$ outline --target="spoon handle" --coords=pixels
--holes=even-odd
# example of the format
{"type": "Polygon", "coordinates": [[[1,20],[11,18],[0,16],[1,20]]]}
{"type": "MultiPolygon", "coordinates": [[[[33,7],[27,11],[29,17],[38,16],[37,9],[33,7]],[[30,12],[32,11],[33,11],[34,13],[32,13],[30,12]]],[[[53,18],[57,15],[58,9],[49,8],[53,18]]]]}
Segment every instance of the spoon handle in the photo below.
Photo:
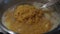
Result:
{"type": "Polygon", "coordinates": [[[42,8],[48,7],[56,3],[57,2],[59,1],[57,0],[50,0],[50,1],[42,6],[42,8]]]}

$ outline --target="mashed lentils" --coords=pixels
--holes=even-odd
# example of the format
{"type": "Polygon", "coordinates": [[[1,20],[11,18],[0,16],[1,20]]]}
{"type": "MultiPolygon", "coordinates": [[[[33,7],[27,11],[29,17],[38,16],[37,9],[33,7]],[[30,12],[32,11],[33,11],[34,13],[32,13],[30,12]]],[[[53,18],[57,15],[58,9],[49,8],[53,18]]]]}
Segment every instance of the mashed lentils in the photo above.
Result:
{"type": "Polygon", "coordinates": [[[8,11],[8,13],[6,13],[6,20],[5,18],[7,28],[11,30],[20,34],[41,34],[45,32],[47,32],[51,29],[52,25],[50,20],[49,19],[45,17],[45,13],[49,15],[50,17],[50,12],[46,11],[41,10],[43,9],[38,9],[31,5],[20,5],[16,7],[14,11],[14,12],[9,11],[11,12],[8,11]],[[8,25],[7,26],[7,24],[8,24],[8,25]]]}

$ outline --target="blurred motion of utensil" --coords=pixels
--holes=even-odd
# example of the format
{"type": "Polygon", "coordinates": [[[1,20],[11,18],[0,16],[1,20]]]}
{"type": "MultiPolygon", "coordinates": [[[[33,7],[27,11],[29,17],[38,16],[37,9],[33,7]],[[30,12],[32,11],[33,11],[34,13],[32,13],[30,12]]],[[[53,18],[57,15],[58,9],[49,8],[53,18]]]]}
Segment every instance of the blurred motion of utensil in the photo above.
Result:
{"type": "Polygon", "coordinates": [[[49,0],[49,2],[43,5],[41,8],[45,8],[50,6],[54,4],[60,0],[49,0]]]}

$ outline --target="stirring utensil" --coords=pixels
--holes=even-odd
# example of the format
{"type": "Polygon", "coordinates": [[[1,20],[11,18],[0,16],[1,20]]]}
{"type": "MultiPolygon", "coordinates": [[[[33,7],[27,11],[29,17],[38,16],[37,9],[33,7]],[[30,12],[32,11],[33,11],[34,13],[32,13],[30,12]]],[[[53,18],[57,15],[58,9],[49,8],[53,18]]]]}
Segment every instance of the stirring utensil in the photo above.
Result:
{"type": "Polygon", "coordinates": [[[41,8],[45,8],[50,6],[56,3],[57,2],[59,1],[57,0],[49,0],[49,2],[43,5],[41,8]]]}

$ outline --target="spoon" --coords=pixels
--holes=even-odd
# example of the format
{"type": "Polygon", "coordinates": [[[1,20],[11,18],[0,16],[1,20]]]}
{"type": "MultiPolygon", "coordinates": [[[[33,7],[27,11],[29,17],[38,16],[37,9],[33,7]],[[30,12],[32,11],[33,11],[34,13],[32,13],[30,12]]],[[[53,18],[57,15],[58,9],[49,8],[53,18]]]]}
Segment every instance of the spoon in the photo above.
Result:
{"type": "Polygon", "coordinates": [[[49,0],[49,2],[43,5],[41,8],[45,8],[55,4],[55,3],[59,1],[57,0],[49,0]]]}
{"type": "Polygon", "coordinates": [[[44,3],[46,4],[34,2],[33,4],[36,8],[40,9],[39,8],[43,9],[51,6],[52,5],[53,5],[57,2],[59,1],[57,0],[47,0],[50,2],[44,3]]]}

